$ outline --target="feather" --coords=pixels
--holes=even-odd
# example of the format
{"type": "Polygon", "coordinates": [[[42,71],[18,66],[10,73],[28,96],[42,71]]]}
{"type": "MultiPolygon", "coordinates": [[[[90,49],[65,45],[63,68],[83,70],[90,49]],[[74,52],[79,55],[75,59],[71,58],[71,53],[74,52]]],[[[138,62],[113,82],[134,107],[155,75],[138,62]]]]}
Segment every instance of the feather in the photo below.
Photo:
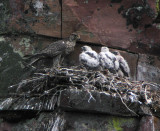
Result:
{"type": "Polygon", "coordinates": [[[83,46],[82,49],[83,51],[82,52],[79,56],[79,60],[81,64],[90,69],[95,69],[99,67],[99,59],[98,55],[95,51],[90,48],[92,47],[87,46],[83,46]]]}
{"type": "Polygon", "coordinates": [[[99,54],[100,65],[101,65],[103,69],[109,69],[110,72],[115,73],[117,72],[115,71],[119,68],[119,64],[116,60],[116,56],[112,53],[109,51],[108,47],[103,47],[102,46],[101,51],[99,54]]]}
{"type": "MultiPolygon", "coordinates": [[[[36,53],[32,55],[27,55],[23,57],[29,59],[33,60],[31,59],[37,59],[32,61],[31,60],[30,64],[33,64],[38,61],[45,58],[54,58],[52,59],[56,61],[55,62],[57,63],[57,58],[59,62],[62,56],[63,58],[66,54],[67,55],[74,50],[74,46],[76,45],[76,41],[80,38],[80,36],[74,33],[75,34],[71,34],[70,37],[64,40],[59,40],[50,44],[44,49],[38,53],[36,53]]],[[[58,65],[56,64],[54,64],[54,63],[53,61],[53,66],[54,65],[58,65]]]]}

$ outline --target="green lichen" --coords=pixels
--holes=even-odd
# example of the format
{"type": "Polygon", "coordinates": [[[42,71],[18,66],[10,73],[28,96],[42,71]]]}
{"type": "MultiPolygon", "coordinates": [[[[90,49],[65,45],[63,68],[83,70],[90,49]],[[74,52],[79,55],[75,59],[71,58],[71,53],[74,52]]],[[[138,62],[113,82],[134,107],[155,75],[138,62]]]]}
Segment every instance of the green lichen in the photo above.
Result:
{"type": "MultiPolygon", "coordinates": [[[[30,49],[31,45],[31,40],[28,38],[22,38],[19,44],[20,45],[25,47],[25,52],[26,52],[30,49]]],[[[34,52],[32,49],[32,54],[34,52]]]]}
{"type": "Polygon", "coordinates": [[[117,118],[113,118],[113,126],[116,131],[122,131],[124,129],[121,128],[122,122],[121,120],[117,118]]]}
{"type": "Polygon", "coordinates": [[[2,35],[0,38],[0,42],[5,42],[5,39],[2,35]]]}
{"type": "Polygon", "coordinates": [[[30,46],[30,44],[31,40],[27,38],[22,38],[22,39],[19,44],[19,45],[23,45],[27,48],[31,47],[30,46]]]}
{"type": "Polygon", "coordinates": [[[94,34],[90,32],[84,31],[84,30],[80,32],[85,35],[89,35],[90,38],[93,38],[94,36],[94,34]]]}
{"type": "Polygon", "coordinates": [[[18,49],[13,48],[13,52],[19,54],[22,58],[24,55],[20,48],[18,49]]]}
{"type": "Polygon", "coordinates": [[[125,118],[113,117],[112,120],[111,119],[108,123],[108,130],[123,131],[123,127],[125,126],[129,128],[133,128],[135,124],[135,120],[132,118],[125,118]]]}
{"type": "Polygon", "coordinates": [[[158,12],[160,12],[160,9],[159,4],[160,0],[156,0],[156,10],[158,15],[158,12]]]}
{"type": "Polygon", "coordinates": [[[23,57],[25,53],[29,53],[33,54],[35,51],[31,44],[31,39],[29,38],[22,38],[20,42],[19,43],[20,47],[19,45],[19,48],[13,46],[15,45],[10,44],[10,45],[13,49],[13,52],[19,54],[19,56],[23,57]]]}

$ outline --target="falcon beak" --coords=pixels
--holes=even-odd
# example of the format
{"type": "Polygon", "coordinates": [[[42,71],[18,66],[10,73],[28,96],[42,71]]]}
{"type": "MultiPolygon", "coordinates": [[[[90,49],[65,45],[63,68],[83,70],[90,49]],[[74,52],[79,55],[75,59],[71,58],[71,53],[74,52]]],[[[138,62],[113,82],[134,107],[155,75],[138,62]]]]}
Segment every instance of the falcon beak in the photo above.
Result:
{"type": "Polygon", "coordinates": [[[84,47],[82,45],[81,49],[84,51],[84,47]]]}
{"type": "Polygon", "coordinates": [[[76,33],[74,33],[70,34],[74,36],[74,39],[79,40],[80,40],[80,35],[76,33]]]}

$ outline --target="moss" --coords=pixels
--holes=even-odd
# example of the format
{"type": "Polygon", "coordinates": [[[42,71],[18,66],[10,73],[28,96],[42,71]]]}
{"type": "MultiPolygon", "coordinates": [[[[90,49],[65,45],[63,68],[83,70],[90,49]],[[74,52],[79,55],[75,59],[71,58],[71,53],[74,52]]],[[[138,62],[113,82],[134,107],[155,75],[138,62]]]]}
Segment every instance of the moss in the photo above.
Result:
{"type": "Polygon", "coordinates": [[[160,9],[159,4],[160,0],[156,0],[156,8],[157,14],[157,16],[159,11],[160,13],[160,9]]]}
{"type": "Polygon", "coordinates": [[[123,131],[123,128],[124,126],[128,128],[133,128],[136,124],[135,125],[136,122],[134,118],[125,118],[115,117],[111,117],[113,118],[109,121],[108,126],[108,130],[123,131]]]}
{"type": "Polygon", "coordinates": [[[116,131],[122,131],[123,130],[121,126],[122,125],[121,121],[122,122],[121,120],[117,118],[113,118],[112,122],[113,120],[113,126],[116,131]]]}

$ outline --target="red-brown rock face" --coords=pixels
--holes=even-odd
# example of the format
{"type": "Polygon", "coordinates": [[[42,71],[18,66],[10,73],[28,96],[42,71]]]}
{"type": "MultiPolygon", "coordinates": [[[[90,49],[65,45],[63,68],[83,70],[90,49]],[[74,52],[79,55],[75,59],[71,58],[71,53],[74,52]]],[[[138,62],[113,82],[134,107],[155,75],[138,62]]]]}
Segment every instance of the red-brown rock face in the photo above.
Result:
{"type": "Polygon", "coordinates": [[[85,0],[80,1],[68,0],[64,0],[62,6],[62,33],[63,37],[68,36],[71,32],[77,31],[81,34],[82,38],[81,40],[87,42],[91,42],[99,44],[106,45],[112,47],[121,48],[135,52],[144,53],[159,54],[158,50],[160,49],[160,45],[159,44],[160,40],[158,36],[160,35],[160,30],[153,26],[152,22],[155,16],[156,10],[155,11],[156,2],[150,0],[147,2],[143,2],[139,0],[136,2],[127,0],[118,2],[102,0],[91,0],[93,1],[85,0]]]}

